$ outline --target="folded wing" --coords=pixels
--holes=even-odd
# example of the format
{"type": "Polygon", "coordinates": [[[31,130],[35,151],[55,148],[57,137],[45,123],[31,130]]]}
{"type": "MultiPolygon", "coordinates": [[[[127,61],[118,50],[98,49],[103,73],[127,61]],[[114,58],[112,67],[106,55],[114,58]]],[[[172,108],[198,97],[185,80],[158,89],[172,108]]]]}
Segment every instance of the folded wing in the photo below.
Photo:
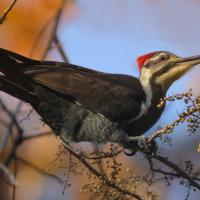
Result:
{"type": "Polygon", "coordinates": [[[73,65],[64,63],[50,62],[41,62],[41,65],[34,65],[30,67],[23,69],[23,73],[30,78],[35,82],[45,86],[61,95],[65,98],[69,99],[86,108],[92,111],[100,114],[115,121],[128,120],[133,118],[138,115],[140,109],[141,103],[144,97],[144,94],[140,94],[141,88],[140,82],[135,78],[127,75],[109,74],[103,73],[73,65]]]}
{"type": "Polygon", "coordinates": [[[0,71],[5,75],[4,78],[9,81],[20,87],[29,94],[33,94],[33,90],[36,84],[40,84],[50,89],[68,100],[73,101],[79,105],[84,107],[92,111],[100,114],[114,121],[123,121],[132,119],[139,114],[141,104],[145,99],[145,95],[141,87],[139,80],[134,77],[126,75],[112,74],[104,73],[78,66],[66,63],[50,61],[39,61],[30,59],[10,51],[0,48],[0,71]]]}

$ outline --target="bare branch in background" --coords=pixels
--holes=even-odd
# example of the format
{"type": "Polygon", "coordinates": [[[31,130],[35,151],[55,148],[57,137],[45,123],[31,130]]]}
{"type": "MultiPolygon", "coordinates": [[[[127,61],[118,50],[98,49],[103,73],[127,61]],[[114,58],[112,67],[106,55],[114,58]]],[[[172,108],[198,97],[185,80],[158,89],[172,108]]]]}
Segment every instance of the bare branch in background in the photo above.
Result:
{"type": "MultiPolygon", "coordinates": [[[[153,170],[154,172],[169,176],[176,177],[180,178],[181,177],[179,173],[170,172],[159,169],[156,169],[152,168],[152,172],[153,170]]],[[[194,176],[191,176],[192,179],[198,181],[200,181],[200,178],[197,178],[197,177],[193,175],[194,176]]]]}
{"type": "Polygon", "coordinates": [[[71,149],[70,147],[66,146],[65,147],[69,153],[73,155],[76,158],[86,167],[87,167],[90,172],[91,172],[101,180],[104,181],[107,185],[107,186],[111,187],[115,189],[123,194],[132,196],[133,197],[138,200],[142,200],[141,196],[133,192],[131,192],[123,188],[122,188],[118,185],[110,181],[107,177],[103,175],[99,172],[91,165],[81,156],[71,149]]]}
{"type": "Polygon", "coordinates": [[[200,184],[195,181],[189,174],[185,172],[186,171],[182,169],[177,166],[178,165],[168,160],[169,159],[159,155],[155,155],[154,158],[155,159],[161,162],[167,166],[171,168],[175,171],[179,173],[177,174],[181,175],[179,176],[182,177],[188,180],[188,183],[189,181],[191,185],[195,187],[199,190],[200,190],[200,184]]]}
{"type": "Polygon", "coordinates": [[[16,118],[21,108],[22,104],[22,102],[20,101],[17,106],[16,109],[16,111],[12,114],[8,109],[1,99],[0,100],[0,106],[9,116],[11,120],[10,124],[7,125],[8,129],[6,135],[5,133],[5,137],[2,140],[0,144],[0,152],[1,152],[7,143],[7,142],[9,138],[13,132],[12,128],[14,127],[12,126],[16,126],[18,134],[21,134],[22,132],[22,130],[17,121],[16,118]]]}
{"type": "Polygon", "coordinates": [[[55,21],[54,23],[54,27],[52,29],[51,35],[49,39],[48,43],[43,54],[42,59],[44,59],[51,48],[52,47],[52,43],[55,43],[58,48],[58,50],[60,54],[65,62],[69,62],[69,61],[65,53],[61,44],[60,43],[57,33],[59,24],[61,17],[66,1],[67,0],[63,0],[59,10],[58,10],[57,14],[54,19],[55,21]]]}
{"type": "Polygon", "coordinates": [[[50,24],[55,18],[55,16],[54,16],[48,20],[43,26],[39,32],[36,38],[36,39],[33,44],[30,51],[30,55],[31,57],[40,39],[50,24]]]}
{"type": "Polygon", "coordinates": [[[166,126],[165,127],[158,130],[154,133],[149,136],[148,138],[148,142],[152,142],[153,141],[157,138],[162,136],[163,135],[169,134],[173,133],[174,129],[180,124],[187,122],[188,124],[187,132],[193,133],[199,128],[200,120],[200,115],[199,117],[200,109],[200,96],[199,96],[196,98],[192,98],[193,95],[192,90],[191,88],[189,91],[181,94],[176,94],[165,98],[160,100],[162,101],[160,103],[158,106],[159,107],[163,106],[165,102],[169,101],[170,102],[181,100],[182,100],[186,103],[185,104],[186,109],[180,114],[179,114],[178,118],[171,123],[166,126]]]}
{"type": "Polygon", "coordinates": [[[0,16],[0,25],[5,21],[9,13],[9,11],[10,13],[12,9],[17,2],[17,0],[13,0],[13,1],[10,5],[9,7],[8,5],[8,7],[4,12],[2,16],[0,16]]]}
{"type": "Polygon", "coordinates": [[[57,35],[57,33],[54,38],[54,43],[56,44],[56,48],[57,47],[60,54],[63,60],[68,63],[69,61],[69,60],[66,55],[63,48],[57,35]]]}
{"type": "Polygon", "coordinates": [[[4,172],[2,173],[7,177],[10,184],[14,186],[19,186],[19,184],[16,179],[14,175],[15,174],[12,174],[8,168],[2,163],[0,161],[0,173],[4,172]]]}
{"type": "MultiPolygon", "coordinates": [[[[200,191],[200,174],[195,174],[192,170],[188,171],[181,166],[165,157],[150,150],[150,155],[145,152],[142,148],[137,150],[142,152],[149,164],[151,173],[136,174],[135,172],[131,172],[127,178],[118,178],[120,172],[123,168],[123,164],[119,163],[116,157],[123,152],[123,147],[114,148],[111,144],[111,148],[105,152],[103,150],[96,148],[94,153],[88,154],[80,150],[76,150],[70,146],[65,146],[69,160],[68,173],[66,175],[66,181],[65,181],[53,174],[47,172],[41,168],[27,160],[17,155],[17,148],[24,142],[50,135],[51,131],[27,134],[25,134],[19,121],[17,121],[17,116],[20,111],[22,103],[20,102],[13,113],[9,110],[5,103],[0,98],[0,106],[3,112],[6,113],[10,120],[8,124],[4,119],[0,123],[3,123],[7,127],[7,131],[0,143],[0,153],[4,149],[8,142],[8,138],[12,135],[13,139],[12,146],[5,159],[0,162],[0,170],[3,175],[7,177],[9,181],[12,185],[16,186],[17,182],[14,174],[12,174],[8,168],[10,163],[13,159],[37,171],[42,175],[50,177],[64,184],[64,190],[71,185],[69,182],[71,175],[76,175],[76,171],[81,171],[80,175],[86,169],[88,177],[94,177],[100,182],[99,186],[95,185],[95,191],[93,191],[88,183],[89,191],[95,195],[99,193],[105,200],[112,191],[112,195],[115,195],[113,199],[135,199],[139,200],[146,199],[154,200],[157,198],[157,194],[148,190],[144,191],[145,195],[140,195],[139,185],[143,189],[145,184],[148,188],[159,181],[155,178],[155,174],[173,177],[177,180],[181,179],[188,183],[187,187],[188,192],[186,197],[188,200],[191,188],[194,188],[200,191]],[[160,161],[162,167],[154,167],[155,162],[157,165],[160,161]],[[110,172],[105,171],[103,167],[110,170],[110,172]],[[72,157],[77,162],[76,164],[72,161],[72,157]],[[13,126],[17,130],[13,131],[13,126]],[[84,170],[80,169],[83,166],[84,170]]],[[[147,139],[148,144],[153,143],[156,139],[174,132],[175,127],[184,122],[188,122],[188,131],[193,133],[197,129],[200,118],[200,97],[193,99],[191,90],[183,94],[176,94],[176,95],[164,98],[158,106],[162,106],[167,101],[172,101],[183,100],[187,103],[186,108],[178,117],[174,122],[150,135],[147,139]]],[[[40,38],[52,21],[54,23],[53,28],[41,59],[44,59],[55,44],[59,54],[65,62],[69,62],[67,55],[64,50],[58,35],[58,30],[62,14],[64,11],[66,0],[63,0],[58,11],[54,17],[48,20],[39,33],[31,51],[31,54],[40,38]]],[[[9,87],[9,83],[4,80],[3,76],[0,76],[0,90],[5,92],[11,90],[17,98],[12,87],[9,87]]],[[[4,22],[7,16],[17,1],[15,0],[8,8],[0,19],[0,24],[4,22]]],[[[13,188],[13,198],[15,198],[15,187],[13,188]]],[[[21,96],[23,97],[23,91],[20,92],[21,96]]],[[[82,187],[87,189],[87,184],[82,187]]],[[[126,169],[128,173],[131,169],[126,169]]],[[[62,154],[64,150],[60,152],[62,154]]],[[[54,160],[55,163],[58,160],[54,160]]],[[[161,177],[159,180],[163,180],[161,177]]]]}
{"type": "Polygon", "coordinates": [[[42,137],[51,135],[52,133],[52,131],[48,131],[46,132],[36,133],[31,135],[23,136],[23,140],[26,141],[24,140],[29,140],[42,137]]]}
{"type": "Polygon", "coordinates": [[[62,184],[63,182],[63,180],[62,180],[57,176],[53,174],[49,173],[44,170],[40,168],[36,165],[18,156],[17,155],[16,160],[29,167],[43,175],[46,176],[50,177],[54,179],[60,183],[62,184]]]}

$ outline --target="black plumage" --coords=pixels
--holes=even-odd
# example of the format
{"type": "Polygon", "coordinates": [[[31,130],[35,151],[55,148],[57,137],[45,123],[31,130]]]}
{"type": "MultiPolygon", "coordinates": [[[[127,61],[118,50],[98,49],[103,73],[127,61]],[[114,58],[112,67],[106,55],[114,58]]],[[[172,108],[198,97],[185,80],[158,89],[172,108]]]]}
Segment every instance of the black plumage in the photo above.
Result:
{"type": "Polygon", "coordinates": [[[56,134],[66,141],[91,141],[99,143],[116,142],[125,144],[129,143],[130,136],[134,136],[141,135],[153,125],[161,115],[163,109],[158,109],[155,105],[159,102],[160,96],[155,94],[155,101],[152,105],[152,110],[147,115],[148,121],[144,121],[144,116],[135,120],[141,111],[141,105],[146,99],[146,95],[139,80],[134,77],[126,75],[104,73],[89,69],[66,63],[50,61],[39,61],[30,59],[6,50],[0,48],[0,70],[3,74],[0,79],[7,83],[10,89],[5,91],[14,96],[30,103],[41,116],[46,123],[51,127],[56,134]]]}

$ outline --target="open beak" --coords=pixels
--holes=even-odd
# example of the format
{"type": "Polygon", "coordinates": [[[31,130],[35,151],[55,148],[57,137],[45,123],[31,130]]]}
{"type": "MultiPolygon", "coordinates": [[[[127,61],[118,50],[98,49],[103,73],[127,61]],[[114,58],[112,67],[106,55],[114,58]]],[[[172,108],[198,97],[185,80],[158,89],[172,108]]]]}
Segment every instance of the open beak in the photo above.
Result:
{"type": "Polygon", "coordinates": [[[185,58],[178,58],[174,63],[180,64],[178,63],[183,64],[184,64],[188,66],[189,67],[190,65],[190,67],[194,66],[198,64],[200,64],[200,55],[196,56],[193,56],[185,58]]]}

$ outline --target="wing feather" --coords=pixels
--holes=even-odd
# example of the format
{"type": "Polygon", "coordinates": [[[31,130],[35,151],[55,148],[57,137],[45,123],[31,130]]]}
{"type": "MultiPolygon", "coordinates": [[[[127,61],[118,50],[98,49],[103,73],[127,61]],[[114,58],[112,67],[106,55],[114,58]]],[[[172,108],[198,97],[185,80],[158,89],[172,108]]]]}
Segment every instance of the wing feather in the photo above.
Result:
{"type": "Polygon", "coordinates": [[[56,92],[61,95],[67,98],[69,97],[83,106],[94,112],[100,113],[102,115],[115,121],[128,120],[133,118],[137,116],[140,110],[141,103],[145,97],[139,81],[139,80],[133,77],[127,75],[111,74],[104,73],[70,64],[64,64],[62,63],[60,67],[58,62],[53,62],[49,63],[45,62],[40,65],[34,65],[28,68],[23,69],[23,73],[29,77],[35,82],[45,86],[56,92]]]}

